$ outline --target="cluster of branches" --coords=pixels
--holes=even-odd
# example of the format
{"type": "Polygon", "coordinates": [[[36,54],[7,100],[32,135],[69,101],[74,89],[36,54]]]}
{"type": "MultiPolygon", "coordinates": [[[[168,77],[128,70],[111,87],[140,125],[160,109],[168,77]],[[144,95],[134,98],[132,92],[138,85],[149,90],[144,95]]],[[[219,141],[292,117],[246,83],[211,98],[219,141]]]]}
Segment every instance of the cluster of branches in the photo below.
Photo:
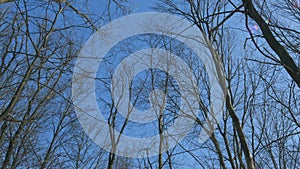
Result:
{"type": "MultiPolygon", "coordinates": [[[[86,1],[78,3],[74,1],[21,1],[1,0],[0,5],[0,49],[1,55],[0,68],[0,165],[2,169],[11,168],[183,168],[221,168],[297,168],[300,164],[300,109],[299,105],[300,95],[300,33],[297,29],[300,25],[300,4],[295,0],[264,1],[246,0],[233,1],[229,0],[214,1],[208,0],[160,0],[153,9],[184,17],[196,26],[211,43],[210,49],[214,56],[222,62],[216,68],[225,70],[226,94],[223,116],[215,131],[205,143],[199,144],[196,138],[210,112],[210,88],[207,76],[200,70],[205,68],[200,64],[194,67],[197,60],[181,45],[168,38],[160,36],[146,36],[125,42],[108,54],[107,64],[130,54],[142,45],[149,47],[166,49],[182,57],[192,69],[196,70],[194,75],[203,94],[199,98],[201,116],[196,121],[192,132],[175,147],[157,156],[133,159],[116,156],[114,152],[118,144],[118,138],[111,139],[113,147],[110,153],[103,150],[91,141],[80,126],[71,101],[71,87],[72,69],[79,51],[85,40],[102,25],[112,19],[129,13],[131,8],[126,5],[126,1],[109,0],[105,2],[86,1]]],[[[180,92],[172,78],[167,75],[162,75],[157,71],[152,70],[143,76],[143,79],[131,87],[132,105],[137,106],[148,104],[149,93],[157,88],[164,92],[168,105],[158,111],[154,129],[161,134],[178,116],[178,98],[180,92]]],[[[119,103],[112,99],[110,94],[100,95],[102,110],[108,114],[107,123],[113,127],[119,127],[122,134],[130,129],[130,120],[120,118],[116,107],[119,103]]],[[[107,68],[108,76],[99,78],[106,91],[111,91],[111,82],[107,81],[113,74],[113,69],[107,68]]],[[[161,137],[161,146],[164,141],[161,137]]]]}

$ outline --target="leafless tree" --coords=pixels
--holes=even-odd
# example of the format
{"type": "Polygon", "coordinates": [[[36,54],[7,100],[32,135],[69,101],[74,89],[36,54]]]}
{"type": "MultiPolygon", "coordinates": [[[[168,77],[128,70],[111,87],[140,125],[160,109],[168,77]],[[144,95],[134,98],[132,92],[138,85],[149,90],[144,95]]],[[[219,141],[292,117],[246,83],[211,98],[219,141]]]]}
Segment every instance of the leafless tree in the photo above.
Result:
{"type": "MultiPolygon", "coordinates": [[[[164,152],[163,147],[167,144],[162,136],[160,140],[159,156],[146,156],[139,159],[122,157],[115,154],[121,136],[116,136],[111,130],[111,152],[102,149],[89,138],[81,127],[74,111],[74,106],[71,101],[71,86],[72,70],[80,49],[86,40],[103,25],[113,19],[131,13],[131,8],[126,1],[121,0],[95,1],[87,0],[79,2],[75,1],[49,1],[1,0],[0,5],[0,49],[1,53],[0,70],[0,168],[128,168],[297,168],[300,164],[299,156],[300,150],[300,103],[300,59],[299,39],[300,3],[296,0],[272,0],[268,1],[246,0],[235,1],[197,0],[162,0],[157,2],[155,10],[170,13],[187,19],[201,31],[213,56],[222,62],[215,68],[225,72],[226,89],[224,89],[226,103],[221,121],[208,140],[200,144],[198,140],[199,132],[206,129],[204,123],[210,112],[210,88],[205,68],[188,48],[172,38],[160,35],[144,35],[129,38],[110,51],[101,66],[109,65],[105,71],[106,76],[99,75],[95,83],[100,86],[97,97],[100,101],[99,106],[102,112],[107,115],[107,124],[124,134],[137,134],[133,131],[149,127],[144,124],[137,126],[131,121],[121,116],[116,106],[121,103],[112,98],[113,92],[112,84],[121,81],[110,81],[118,63],[130,54],[146,47],[167,50],[183,59],[194,73],[201,94],[198,101],[200,110],[196,115],[195,123],[190,133],[174,147],[164,152]]],[[[139,75],[132,81],[129,94],[132,106],[144,110],[150,103],[150,93],[160,90],[165,101],[157,112],[157,119],[151,125],[153,130],[149,135],[160,133],[168,129],[181,114],[178,113],[180,93],[178,85],[171,75],[155,69],[151,69],[139,75]]],[[[145,136],[139,130],[140,137],[145,136]]],[[[131,110],[124,110],[130,115],[131,110]]]]}

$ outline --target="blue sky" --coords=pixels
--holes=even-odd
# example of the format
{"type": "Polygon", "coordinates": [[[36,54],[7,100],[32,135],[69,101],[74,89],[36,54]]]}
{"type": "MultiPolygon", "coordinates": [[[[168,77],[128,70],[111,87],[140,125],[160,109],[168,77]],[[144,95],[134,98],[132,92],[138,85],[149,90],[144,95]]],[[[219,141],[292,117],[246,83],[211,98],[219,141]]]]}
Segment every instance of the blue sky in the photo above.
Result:
{"type": "Polygon", "coordinates": [[[133,4],[133,11],[134,13],[143,12],[147,12],[154,11],[154,10],[150,8],[155,4],[156,1],[157,3],[157,0],[148,0],[144,1],[138,0],[129,0],[129,3],[132,4],[133,4]]]}

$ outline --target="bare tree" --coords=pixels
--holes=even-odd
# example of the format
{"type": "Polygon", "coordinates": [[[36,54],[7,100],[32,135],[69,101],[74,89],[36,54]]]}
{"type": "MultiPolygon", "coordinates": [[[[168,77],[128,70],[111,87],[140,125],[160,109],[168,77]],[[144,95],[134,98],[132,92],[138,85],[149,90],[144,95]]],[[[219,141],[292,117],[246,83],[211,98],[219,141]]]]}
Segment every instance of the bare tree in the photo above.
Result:
{"type": "MultiPolygon", "coordinates": [[[[299,37],[300,5],[297,0],[260,1],[254,0],[229,1],[193,0],[160,0],[154,9],[180,16],[188,20],[201,31],[215,60],[222,62],[215,69],[225,72],[226,89],[224,89],[226,103],[221,120],[207,142],[199,143],[197,139],[201,131],[210,129],[205,124],[211,113],[210,105],[211,101],[209,79],[205,73],[205,68],[188,47],[170,37],[159,35],[143,35],[128,38],[109,51],[100,68],[106,76],[99,73],[95,83],[98,88],[96,93],[99,100],[99,107],[106,117],[107,124],[121,133],[117,135],[111,130],[111,148],[109,152],[102,149],[89,138],[81,127],[74,111],[74,106],[71,101],[71,82],[73,66],[80,49],[87,38],[112,19],[131,13],[131,8],[126,1],[111,0],[105,1],[43,1],[1,0],[0,5],[0,131],[0,168],[174,168],[297,168],[300,164],[299,158],[300,114],[299,100],[300,96],[300,60],[299,37]],[[165,137],[160,137],[158,155],[154,156],[147,155],[140,159],[117,156],[116,152],[123,134],[131,134],[137,137],[145,137],[163,133],[172,125],[177,118],[187,115],[180,112],[180,88],[172,75],[160,70],[150,69],[138,74],[129,85],[130,105],[128,110],[117,110],[121,102],[113,97],[116,83],[123,83],[119,80],[111,80],[117,65],[130,54],[145,48],[156,48],[168,51],[180,57],[194,73],[200,95],[198,96],[199,112],[194,112],[195,122],[190,133],[174,147],[164,151],[168,145],[165,137]],[[135,124],[129,117],[133,107],[142,110],[149,108],[151,102],[157,104],[156,119],[150,124],[135,124]],[[127,117],[121,116],[120,111],[127,111],[127,117]]],[[[119,90],[119,95],[125,94],[124,90],[119,90]]],[[[123,73],[131,74],[129,68],[123,73]]]]}

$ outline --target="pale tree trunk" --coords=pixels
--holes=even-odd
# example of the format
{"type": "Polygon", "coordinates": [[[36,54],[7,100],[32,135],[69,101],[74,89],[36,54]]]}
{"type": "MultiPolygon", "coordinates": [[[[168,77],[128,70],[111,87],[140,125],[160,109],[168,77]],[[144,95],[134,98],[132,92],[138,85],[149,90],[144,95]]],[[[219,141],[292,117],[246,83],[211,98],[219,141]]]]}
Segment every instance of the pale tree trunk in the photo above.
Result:
{"type": "Polygon", "coordinates": [[[13,0],[0,0],[0,4],[11,2],[15,1],[13,0]]]}

